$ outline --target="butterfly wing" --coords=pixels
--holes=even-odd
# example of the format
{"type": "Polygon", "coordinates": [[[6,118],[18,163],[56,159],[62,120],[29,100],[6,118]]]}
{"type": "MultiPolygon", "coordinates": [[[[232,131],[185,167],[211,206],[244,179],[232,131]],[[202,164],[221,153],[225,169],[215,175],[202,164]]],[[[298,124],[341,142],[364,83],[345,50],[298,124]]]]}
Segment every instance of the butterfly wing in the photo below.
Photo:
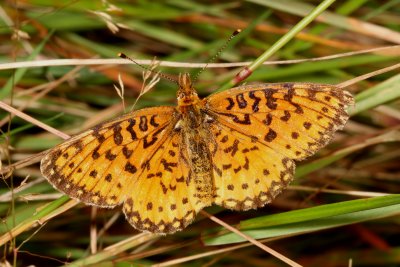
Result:
{"type": "Polygon", "coordinates": [[[121,203],[126,198],[129,183],[137,179],[139,169],[143,159],[150,156],[150,151],[155,147],[159,147],[170,131],[170,122],[174,111],[173,107],[158,107],[145,109],[133,112],[95,127],[66,141],[52,149],[41,161],[41,172],[55,188],[85,203],[106,207],[112,207],[121,203]]]}
{"type": "Polygon", "coordinates": [[[318,149],[327,144],[332,137],[335,131],[343,127],[348,118],[345,108],[353,103],[353,97],[348,92],[331,85],[300,83],[284,83],[282,84],[264,84],[239,87],[208,97],[205,102],[206,109],[211,111],[212,115],[217,116],[218,122],[247,135],[251,136],[259,142],[264,144],[292,159],[300,160],[315,153],[318,149]]]}
{"type": "Polygon", "coordinates": [[[246,210],[261,207],[272,200],[279,192],[289,184],[293,177],[295,165],[291,159],[265,145],[254,141],[252,137],[237,131],[222,124],[215,123],[210,125],[211,132],[216,136],[215,142],[211,147],[213,162],[213,168],[215,191],[216,195],[214,201],[214,203],[230,209],[239,210],[246,210]]]}
{"type": "Polygon", "coordinates": [[[173,232],[181,229],[194,219],[194,214],[200,209],[190,202],[189,170],[179,146],[180,136],[172,131],[177,120],[174,107],[156,107],[136,111],[96,127],[72,138],[52,149],[41,161],[41,170],[43,174],[55,188],[84,203],[104,207],[112,207],[124,203],[123,209],[129,222],[138,229],[162,233],[173,232]]]}
{"type": "Polygon", "coordinates": [[[183,145],[181,132],[173,132],[171,136],[155,151],[152,157],[147,160],[137,182],[133,186],[135,189],[128,195],[123,207],[124,213],[131,224],[136,228],[143,231],[149,231],[155,233],[173,233],[184,228],[193,221],[196,215],[204,206],[195,196],[195,189],[190,168],[188,162],[187,149],[183,145]]]}
{"type": "Polygon", "coordinates": [[[343,127],[348,118],[345,108],[353,102],[353,98],[349,93],[331,85],[324,85],[301,83],[285,83],[244,86],[232,89],[228,91],[212,95],[204,100],[205,111],[214,119],[211,129],[215,140],[210,145],[210,151],[213,151],[214,176],[217,195],[215,203],[232,209],[241,210],[262,206],[270,201],[292,180],[295,166],[293,160],[300,160],[313,154],[331,139],[335,131],[343,127]]]}

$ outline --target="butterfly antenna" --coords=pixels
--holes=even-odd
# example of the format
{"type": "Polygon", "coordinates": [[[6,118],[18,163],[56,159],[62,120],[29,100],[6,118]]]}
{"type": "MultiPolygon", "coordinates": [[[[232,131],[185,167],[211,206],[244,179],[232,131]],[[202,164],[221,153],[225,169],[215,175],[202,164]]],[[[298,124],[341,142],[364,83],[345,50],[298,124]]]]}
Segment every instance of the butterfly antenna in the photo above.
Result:
{"type": "Polygon", "coordinates": [[[154,75],[158,75],[163,78],[167,80],[171,81],[179,85],[177,80],[174,79],[162,73],[158,72],[156,72],[152,69],[139,63],[133,59],[129,57],[123,53],[118,53],[118,56],[123,59],[126,59],[134,63],[143,69],[148,71],[154,74],[154,75]]]}
{"type": "Polygon", "coordinates": [[[240,29],[236,29],[224,44],[217,52],[207,63],[201,70],[197,72],[197,73],[194,77],[193,82],[195,82],[201,73],[206,69],[209,64],[215,61],[226,48],[231,41],[243,30],[240,29]]]}

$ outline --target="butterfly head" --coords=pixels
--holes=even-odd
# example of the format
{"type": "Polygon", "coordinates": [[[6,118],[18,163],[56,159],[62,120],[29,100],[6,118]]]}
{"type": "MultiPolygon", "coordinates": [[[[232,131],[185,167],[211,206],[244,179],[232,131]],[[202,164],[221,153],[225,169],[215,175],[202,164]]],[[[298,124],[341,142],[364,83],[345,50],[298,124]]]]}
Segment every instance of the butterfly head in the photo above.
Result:
{"type": "Polygon", "coordinates": [[[179,79],[178,81],[179,85],[179,89],[177,93],[178,106],[187,106],[196,104],[199,100],[197,93],[193,87],[192,84],[189,73],[184,73],[179,75],[179,79]]]}

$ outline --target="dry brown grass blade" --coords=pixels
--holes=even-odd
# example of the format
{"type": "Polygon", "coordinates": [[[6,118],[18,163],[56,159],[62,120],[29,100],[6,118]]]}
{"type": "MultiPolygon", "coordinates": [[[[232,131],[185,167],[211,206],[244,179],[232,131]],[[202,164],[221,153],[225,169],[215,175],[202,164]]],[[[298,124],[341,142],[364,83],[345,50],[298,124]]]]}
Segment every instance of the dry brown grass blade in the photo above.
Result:
{"type": "Polygon", "coordinates": [[[52,127],[51,127],[44,123],[20,111],[1,101],[0,102],[0,108],[7,111],[12,114],[21,118],[33,124],[46,130],[47,131],[52,133],[64,139],[68,139],[69,137],[70,136],[62,132],[52,127]]]}
{"type": "MultiPolygon", "coordinates": [[[[0,63],[0,70],[8,70],[22,68],[32,68],[56,66],[84,66],[101,65],[104,67],[99,67],[94,69],[108,69],[110,65],[131,65],[132,63],[124,59],[59,59],[55,60],[47,60],[25,61],[6,63],[0,63]],[[107,68],[103,66],[107,64],[107,68]]],[[[340,53],[327,56],[303,59],[267,61],[262,64],[264,65],[291,64],[307,62],[320,61],[370,53],[392,56],[398,56],[400,52],[400,45],[393,45],[391,46],[383,46],[368,48],[363,47],[351,52],[340,53]]],[[[204,68],[207,64],[207,68],[229,68],[248,66],[252,61],[235,62],[229,63],[193,63],[159,60],[158,62],[160,67],[185,68],[204,68]]],[[[124,78],[124,82],[130,86],[137,87],[137,80],[130,80],[130,78],[124,78]]],[[[149,65],[153,64],[153,60],[143,60],[137,59],[136,62],[142,65],[149,65]]],[[[118,75],[114,73],[110,76],[113,80],[117,80],[118,75]]]]}

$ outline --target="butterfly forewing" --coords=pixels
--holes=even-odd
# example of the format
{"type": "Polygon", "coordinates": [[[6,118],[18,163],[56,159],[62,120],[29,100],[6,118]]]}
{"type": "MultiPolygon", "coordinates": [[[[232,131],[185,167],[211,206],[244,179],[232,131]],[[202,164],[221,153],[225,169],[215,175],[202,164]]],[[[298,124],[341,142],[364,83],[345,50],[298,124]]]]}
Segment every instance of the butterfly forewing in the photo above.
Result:
{"type": "Polygon", "coordinates": [[[158,107],[145,109],[128,114],[87,131],[53,148],[41,161],[41,170],[44,176],[59,190],[85,203],[101,206],[110,207],[120,204],[133,189],[130,185],[136,183],[142,168],[143,163],[153,156],[151,152],[162,145],[164,140],[170,135],[171,125],[174,115],[174,107],[158,107]]]}
{"type": "Polygon", "coordinates": [[[205,100],[205,107],[210,111],[210,115],[216,117],[218,122],[238,131],[273,149],[276,153],[280,153],[292,159],[302,159],[313,154],[330,140],[336,130],[343,127],[348,118],[346,107],[352,103],[352,95],[332,85],[327,85],[303,83],[285,83],[283,84],[265,84],[246,86],[235,88],[228,91],[212,95],[205,100]]]}

